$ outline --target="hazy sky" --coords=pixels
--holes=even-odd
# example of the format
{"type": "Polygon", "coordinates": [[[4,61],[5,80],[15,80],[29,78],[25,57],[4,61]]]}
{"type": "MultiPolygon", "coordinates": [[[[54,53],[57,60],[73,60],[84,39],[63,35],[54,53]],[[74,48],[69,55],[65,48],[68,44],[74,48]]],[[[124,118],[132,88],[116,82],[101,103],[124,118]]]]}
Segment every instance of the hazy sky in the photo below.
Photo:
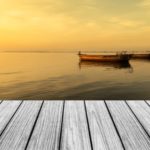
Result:
{"type": "Polygon", "coordinates": [[[141,50],[150,49],[150,0],[0,0],[0,50],[43,50],[47,49],[52,50],[58,50],[62,49],[63,50],[67,49],[71,50],[82,49],[86,50],[109,49],[143,49],[141,50]]]}

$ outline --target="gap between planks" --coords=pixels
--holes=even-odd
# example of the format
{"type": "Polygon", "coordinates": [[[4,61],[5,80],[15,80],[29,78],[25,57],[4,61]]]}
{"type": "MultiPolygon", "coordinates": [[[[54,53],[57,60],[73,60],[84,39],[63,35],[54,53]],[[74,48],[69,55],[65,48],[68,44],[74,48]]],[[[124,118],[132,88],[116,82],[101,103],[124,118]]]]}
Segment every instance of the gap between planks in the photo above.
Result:
{"type": "Polygon", "coordinates": [[[6,129],[4,131],[0,138],[0,150],[16,150],[20,149],[21,150],[25,149],[26,144],[28,140],[30,134],[35,121],[38,113],[42,104],[42,101],[24,101],[14,116],[11,121],[8,125],[6,129]]]}
{"type": "Polygon", "coordinates": [[[101,149],[106,150],[122,150],[124,149],[119,137],[117,133],[115,128],[108,111],[104,102],[105,101],[86,101],[86,105],[88,114],[89,121],[91,134],[92,136],[92,141],[94,149],[95,150],[101,149]]]}
{"type": "Polygon", "coordinates": [[[27,150],[45,150],[49,149],[58,150],[60,141],[61,131],[62,118],[64,103],[63,101],[45,101],[43,105],[43,107],[40,113],[34,129],[33,133],[27,146],[26,147],[27,150]]]}
{"type": "Polygon", "coordinates": [[[133,113],[128,106],[124,101],[106,101],[106,103],[109,109],[117,127],[123,142],[125,149],[135,150],[142,150],[140,149],[149,150],[150,148],[150,140],[148,136],[136,118],[133,113]]]}

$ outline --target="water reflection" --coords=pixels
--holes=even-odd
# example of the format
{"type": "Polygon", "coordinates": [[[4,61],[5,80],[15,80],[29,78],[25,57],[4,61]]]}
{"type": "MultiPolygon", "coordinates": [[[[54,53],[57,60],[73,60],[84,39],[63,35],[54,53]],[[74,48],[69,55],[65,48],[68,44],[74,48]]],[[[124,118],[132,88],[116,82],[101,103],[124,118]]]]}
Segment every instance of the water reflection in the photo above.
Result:
{"type": "Polygon", "coordinates": [[[1,54],[0,57],[0,99],[29,99],[33,100],[40,99],[68,99],[80,99],[96,99],[94,100],[103,99],[150,99],[150,94],[149,90],[150,88],[150,61],[146,60],[130,60],[129,63],[115,63],[83,62],[83,61],[79,63],[79,59],[77,55],[73,53],[48,54],[48,53],[43,54],[25,53],[27,54],[17,53],[9,53],[5,54],[1,54]]]}
{"type": "Polygon", "coordinates": [[[109,67],[119,69],[125,69],[132,68],[131,64],[128,62],[99,62],[85,61],[80,61],[79,64],[79,68],[81,69],[85,67],[109,67]]]}
{"type": "Polygon", "coordinates": [[[103,67],[107,68],[120,69],[128,69],[128,72],[131,73],[133,72],[133,68],[129,62],[98,62],[84,61],[80,61],[79,64],[79,69],[91,67],[103,67]]]}

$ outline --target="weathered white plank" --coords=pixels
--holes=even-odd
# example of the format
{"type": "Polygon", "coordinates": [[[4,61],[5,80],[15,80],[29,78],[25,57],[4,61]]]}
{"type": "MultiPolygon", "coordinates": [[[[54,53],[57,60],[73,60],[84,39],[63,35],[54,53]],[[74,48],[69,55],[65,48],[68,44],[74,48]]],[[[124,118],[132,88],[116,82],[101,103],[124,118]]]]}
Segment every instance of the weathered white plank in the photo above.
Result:
{"type": "Polygon", "coordinates": [[[149,150],[150,148],[150,140],[148,136],[139,123],[132,112],[131,111],[125,102],[121,101],[107,101],[107,104],[109,108],[116,125],[118,129],[123,142],[125,147],[125,149],[134,150],[149,150]]]}
{"type": "Polygon", "coordinates": [[[62,133],[61,146],[60,150],[91,150],[90,140],[88,130],[87,122],[85,112],[84,105],[83,101],[66,101],[65,106],[64,114],[63,127],[62,133]]]}
{"type": "Polygon", "coordinates": [[[104,102],[102,101],[87,101],[86,103],[88,115],[90,128],[92,138],[93,148],[95,150],[123,150],[123,148],[120,140],[118,136],[113,123],[108,112],[104,102]]]}
{"type": "Polygon", "coordinates": [[[144,102],[146,101],[127,101],[128,104],[131,108],[134,113],[137,117],[141,123],[142,125],[148,133],[150,136],[150,107],[144,102]]]}
{"type": "Polygon", "coordinates": [[[150,107],[150,101],[146,101],[149,105],[150,107]]]}
{"type": "Polygon", "coordinates": [[[29,144],[27,148],[27,150],[58,150],[59,146],[60,135],[62,119],[63,106],[63,102],[61,101],[45,101],[44,103],[40,114],[35,128],[32,136],[30,140],[29,144]]]}
{"type": "Polygon", "coordinates": [[[29,137],[31,130],[33,126],[38,113],[41,105],[43,103],[40,101],[24,101],[23,103],[17,112],[8,126],[0,138],[0,150],[24,150],[25,147],[29,137]]]}
{"type": "Polygon", "coordinates": [[[11,118],[14,114],[17,109],[21,103],[21,101],[2,101],[4,102],[0,104],[0,136],[6,125],[7,125],[11,118]]]}

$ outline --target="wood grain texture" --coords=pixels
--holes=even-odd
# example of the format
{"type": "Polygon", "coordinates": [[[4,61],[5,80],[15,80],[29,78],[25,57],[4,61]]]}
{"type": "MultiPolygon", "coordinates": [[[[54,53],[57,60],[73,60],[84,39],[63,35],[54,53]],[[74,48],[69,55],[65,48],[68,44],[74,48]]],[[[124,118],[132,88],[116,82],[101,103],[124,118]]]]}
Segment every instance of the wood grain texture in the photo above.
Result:
{"type": "Polygon", "coordinates": [[[38,119],[37,124],[35,128],[31,138],[29,144],[27,148],[27,150],[58,150],[59,146],[60,135],[62,118],[63,106],[63,101],[45,101],[42,108],[41,112],[38,119]]]}
{"type": "Polygon", "coordinates": [[[113,123],[108,112],[104,102],[102,101],[87,101],[86,103],[88,115],[90,127],[92,139],[93,147],[94,150],[123,150],[123,148],[120,140],[118,136],[113,123]]]}
{"type": "Polygon", "coordinates": [[[17,109],[21,103],[21,101],[2,101],[4,102],[0,104],[0,136],[6,125],[7,125],[11,118],[14,114],[17,109]]]}
{"type": "Polygon", "coordinates": [[[143,129],[131,111],[125,102],[121,101],[108,101],[106,102],[114,120],[121,137],[123,142],[126,149],[133,150],[149,150],[150,148],[150,140],[148,136],[143,129]]]}
{"type": "Polygon", "coordinates": [[[25,147],[30,134],[32,128],[38,113],[41,105],[43,103],[40,101],[24,101],[19,109],[16,113],[9,125],[8,125],[6,129],[0,138],[0,150],[24,150],[25,147]]]}
{"type": "Polygon", "coordinates": [[[66,101],[65,104],[64,117],[63,124],[62,137],[61,141],[61,145],[60,149],[63,150],[91,150],[90,140],[89,136],[87,123],[86,116],[85,112],[84,105],[83,101],[66,101]]]}
{"type": "Polygon", "coordinates": [[[150,107],[143,101],[127,101],[128,104],[131,108],[134,113],[135,114],[142,125],[148,133],[150,136],[150,107]]]}

